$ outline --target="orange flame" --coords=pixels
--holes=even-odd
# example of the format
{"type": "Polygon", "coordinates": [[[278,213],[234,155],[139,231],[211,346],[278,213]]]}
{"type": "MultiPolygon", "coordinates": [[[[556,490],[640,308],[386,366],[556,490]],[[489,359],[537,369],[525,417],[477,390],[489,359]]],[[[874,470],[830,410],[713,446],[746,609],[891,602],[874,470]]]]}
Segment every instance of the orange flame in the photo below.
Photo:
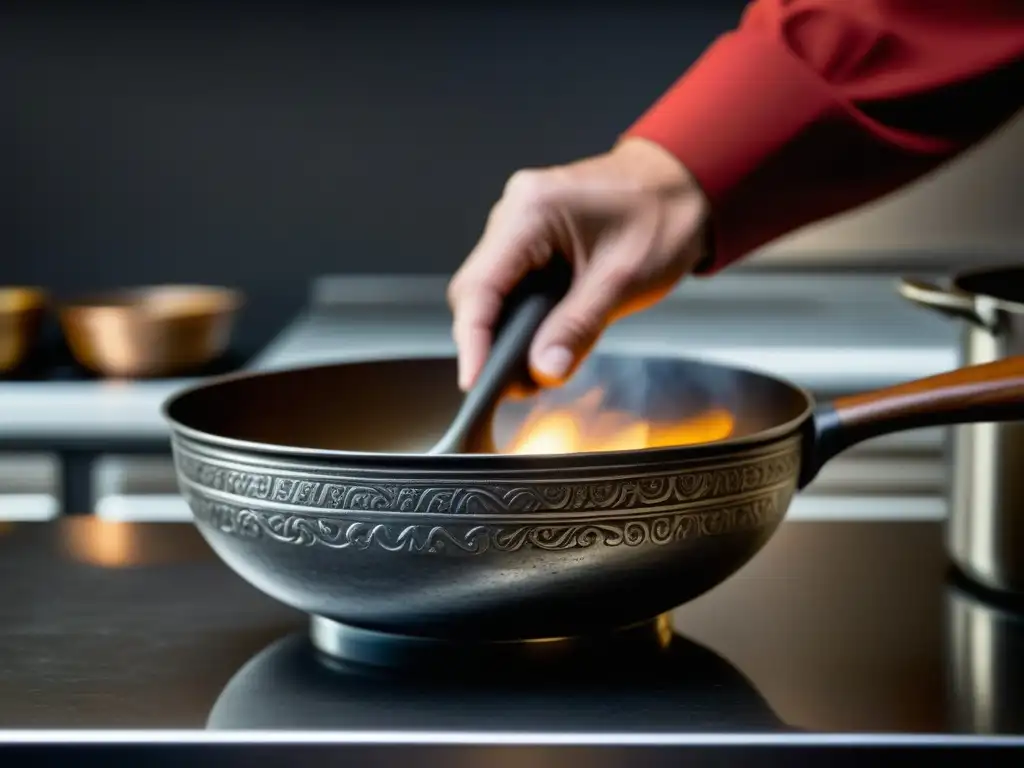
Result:
{"type": "Polygon", "coordinates": [[[589,391],[570,407],[548,410],[540,408],[530,414],[505,451],[510,454],[531,455],[613,451],[700,444],[725,439],[732,434],[735,422],[733,415],[725,409],[712,409],[679,422],[667,424],[647,421],[620,411],[601,410],[602,391],[596,388],[589,391]]]}

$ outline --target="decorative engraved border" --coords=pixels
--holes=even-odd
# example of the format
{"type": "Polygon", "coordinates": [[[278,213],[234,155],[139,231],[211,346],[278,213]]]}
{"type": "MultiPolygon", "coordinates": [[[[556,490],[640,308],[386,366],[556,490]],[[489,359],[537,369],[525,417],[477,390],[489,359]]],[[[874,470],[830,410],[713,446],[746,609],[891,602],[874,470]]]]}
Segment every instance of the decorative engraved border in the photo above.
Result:
{"type": "Polygon", "coordinates": [[[300,473],[271,469],[266,472],[252,472],[193,453],[179,444],[175,444],[175,462],[179,476],[201,493],[204,488],[235,497],[242,507],[247,499],[334,512],[426,513],[459,516],[631,510],[639,513],[646,509],[726,499],[752,494],[795,480],[800,460],[799,441],[786,441],[776,452],[739,457],[718,466],[679,467],[609,479],[565,480],[523,480],[504,483],[481,483],[477,480],[416,480],[304,479],[300,473]]]}
{"type": "Polygon", "coordinates": [[[782,519],[791,490],[777,490],[737,503],[709,509],[673,512],[642,519],[628,517],[597,522],[499,525],[462,525],[400,524],[345,520],[248,509],[191,495],[189,502],[198,521],[223,534],[242,539],[269,541],[287,545],[311,547],[318,546],[336,550],[374,550],[434,555],[443,554],[479,555],[489,551],[509,553],[526,548],[553,551],[585,549],[597,546],[615,547],[662,546],[681,541],[759,529],[775,525],[782,519]]]}

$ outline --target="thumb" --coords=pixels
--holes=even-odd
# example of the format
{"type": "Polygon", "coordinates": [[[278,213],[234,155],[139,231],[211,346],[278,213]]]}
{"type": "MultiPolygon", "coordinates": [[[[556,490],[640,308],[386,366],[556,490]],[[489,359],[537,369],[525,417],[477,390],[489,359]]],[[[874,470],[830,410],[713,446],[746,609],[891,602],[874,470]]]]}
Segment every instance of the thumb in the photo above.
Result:
{"type": "Polygon", "coordinates": [[[590,268],[583,271],[565,297],[551,312],[539,329],[532,343],[530,353],[530,366],[533,377],[543,386],[552,386],[564,382],[587,354],[625,299],[633,277],[616,264],[601,269],[600,261],[595,261],[590,268]]]}

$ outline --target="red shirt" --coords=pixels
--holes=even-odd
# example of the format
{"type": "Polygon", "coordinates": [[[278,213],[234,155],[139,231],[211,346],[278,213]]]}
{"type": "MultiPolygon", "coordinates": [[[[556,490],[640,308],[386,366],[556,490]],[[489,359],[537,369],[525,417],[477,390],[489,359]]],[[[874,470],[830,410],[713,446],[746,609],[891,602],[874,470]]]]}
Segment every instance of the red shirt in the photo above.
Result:
{"type": "Polygon", "coordinates": [[[1024,0],[756,0],[750,3],[738,28],[720,38],[625,135],[653,140],[674,154],[693,174],[712,203],[713,258],[706,271],[715,271],[764,244],[795,229],[879,197],[923,175],[984,138],[1024,105],[1024,0]]]}

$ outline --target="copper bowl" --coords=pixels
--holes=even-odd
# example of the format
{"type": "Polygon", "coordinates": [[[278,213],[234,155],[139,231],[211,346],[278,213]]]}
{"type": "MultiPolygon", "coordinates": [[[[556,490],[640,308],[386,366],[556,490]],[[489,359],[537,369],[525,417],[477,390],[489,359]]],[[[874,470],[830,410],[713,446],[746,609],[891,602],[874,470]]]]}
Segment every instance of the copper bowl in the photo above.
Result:
{"type": "Polygon", "coordinates": [[[80,364],[106,377],[148,378],[183,374],[199,368],[223,355],[228,346],[236,315],[242,303],[241,293],[227,288],[193,285],[163,285],[128,289],[65,304],[60,310],[60,322],[71,353],[80,364]]]}
{"type": "Polygon", "coordinates": [[[39,336],[47,302],[46,296],[41,290],[25,287],[0,287],[0,373],[6,373],[16,369],[24,362],[39,336]]]}

